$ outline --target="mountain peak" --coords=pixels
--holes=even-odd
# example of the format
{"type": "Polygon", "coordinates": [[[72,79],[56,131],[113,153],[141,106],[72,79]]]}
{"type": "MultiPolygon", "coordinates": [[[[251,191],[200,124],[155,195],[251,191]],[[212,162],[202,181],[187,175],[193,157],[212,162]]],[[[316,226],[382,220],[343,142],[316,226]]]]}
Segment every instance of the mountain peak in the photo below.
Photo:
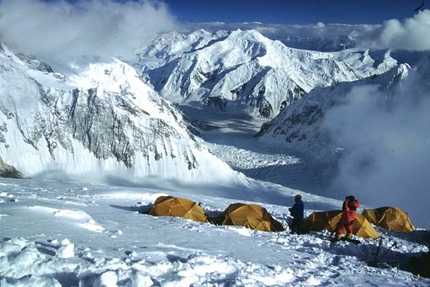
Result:
{"type": "Polygon", "coordinates": [[[156,176],[160,178],[179,179],[186,181],[211,181],[211,169],[224,170],[226,180],[237,175],[227,165],[212,155],[187,129],[187,124],[178,111],[141,80],[133,68],[120,60],[114,60],[110,63],[91,64],[86,68],[78,73],[60,81],[54,74],[39,70],[32,66],[15,64],[18,58],[8,52],[9,57],[0,62],[0,90],[3,95],[0,101],[0,155],[5,164],[14,168],[25,176],[35,176],[50,177],[62,174],[67,176],[102,180],[107,177],[118,178],[132,182],[140,182],[149,177],[156,176]]]}
{"type": "Polygon", "coordinates": [[[169,54],[159,54],[155,65],[152,54],[140,54],[141,75],[164,97],[178,104],[198,103],[205,108],[215,99],[219,99],[226,104],[221,110],[228,113],[249,113],[255,116],[273,118],[284,107],[317,87],[322,87],[345,81],[350,82],[383,73],[397,66],[397,62],[389,54],[357,49],[329,53],[289,48],[279,41],[269,39],[256,30],[243,31],[238,29],[228,33],[201,33],[185,35],[175,43],[164,42],[164,47],[158,40],[147,47],[156,47],[160,51],[176,51],[169,54]]]}

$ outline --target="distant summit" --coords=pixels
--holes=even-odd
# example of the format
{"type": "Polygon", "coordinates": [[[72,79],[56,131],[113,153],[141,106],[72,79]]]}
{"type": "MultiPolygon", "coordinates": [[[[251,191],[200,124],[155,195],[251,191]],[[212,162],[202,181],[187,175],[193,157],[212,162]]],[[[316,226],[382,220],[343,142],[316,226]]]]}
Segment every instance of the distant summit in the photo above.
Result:
{"type": "Polygon", "coordinates": [[[197,30],[202,29],[211,33],[215,33],[219,31],[229,31],[240,30],[244,31],[251,30],[255,30],[271,40],[277,40],[289,47],[298,49],[325,52],[334,52],[349,49],[357,48],[362,38],[366,38],[380,28],[381,25],[358,24],[358,25],[324,23],[320,22],[315,24],[301,25],[274,24],[260,23],[256,22],[238,23],[211,22],[209,23],[187,24],[183,25],[183,34],[189,34],[197,30]]]}
{"type": "Polygon", "coordinates": [[[279,41],[270,39],[255,30],[218,31],[212,34],[204,30],[199,30],[187,35],[172,33],[163,35],[141,50],[139,54],[142,77],[149,83],[164,97],[180,105],[198,105],[216,108],[227,113],[245,113],[270,119],[274,117],[284,108],[302,97],[316,87],[325,87],[344,82],[351,82],[384,73],[397,66],[397,62],[388,51],[373,52],[368,50],[352,49],[336,52],[321,52],[291,48],[279,41]]]}

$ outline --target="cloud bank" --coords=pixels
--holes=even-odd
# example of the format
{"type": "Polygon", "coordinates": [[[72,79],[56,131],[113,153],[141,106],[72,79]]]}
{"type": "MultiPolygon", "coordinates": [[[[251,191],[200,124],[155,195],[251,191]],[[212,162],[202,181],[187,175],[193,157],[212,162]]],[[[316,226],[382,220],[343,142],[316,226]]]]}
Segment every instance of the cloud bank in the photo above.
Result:
{"type": "Polygon", "coordinates": [[[414,224],[420,227],[430,228],[428,205],[430,201],[430,178],[428,168],[430,161],[430,86],[428,82],[430,67],[428,59],[423,60],[423,65],[416,70],[409,71],[409,76],[403,80],[395,90],[389,91],[386,87],[372,86],[358,86],[354,88],[345,97],[346,101],[341,105],[334,108],[327,113],[324,127],[331,131],[337,146],[345,147],[347,152],[340,162],[338,176],[333,187],[336,190],[342,190],[345,195],[352,194],[359,198],[364,204],[375,208],[385,206],[396,206],[402,208],[410,214],[414,224]]]}
{"type": "Polygon", "coordinates": [[[161,2],[143,0],[126,2],[116,2],[112,0],[91,0],[87,1],[81,0],[72,3],[65,1],[17,0],[1,0],[0,5],[0,40],[19,52],[30,53],[46,59],[61,59],[81,56],[100,57],[109,57],[114,56],[126,59],[134,56],[134,52],[140,48],[156,34],[172,29],[175,25],[175,21],[165,5],[161,2]]]}
{"type": "Polygon", "coordinates": [[[389,20],[383,23],[383,25],[378,29],[370,34],[364,35],[364,37],[359,40],[359,45],[363,47],[377,49],[409,50],[416,51],[430,51],[430,39],[429,35],[430,27],[430,10],[423,10],[414,15],[412,18],[408,18],[403,21],[402,22],[396,19],[389,20]]]}

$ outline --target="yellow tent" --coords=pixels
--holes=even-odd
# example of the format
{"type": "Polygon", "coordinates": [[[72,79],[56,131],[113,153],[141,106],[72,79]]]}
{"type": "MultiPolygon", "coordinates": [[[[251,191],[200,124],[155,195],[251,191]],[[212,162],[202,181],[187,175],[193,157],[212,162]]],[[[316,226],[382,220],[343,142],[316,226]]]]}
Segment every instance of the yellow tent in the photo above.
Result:
{"type": "Polygon", "coordinates": [[[411,232],[415,230],[415,228],[412,224],[410,219],[407,213],[399,208],[391,207],[382,207],[375,209],[363,209],[362,215],[371,223],[384,228],[390,230],[403,233],[407,232],[411,232]]]}
{"type": "Polygon", "coordinates": [[[224,225],[234,225],[243,226],[251,229],[263,231],[283,231],[284,229],[281,223],[277,221],[270,215],[266,209],[261,206],[256,204],[251,204],[235,203],[230,205],[229,205],[223,214],[224,218],[221,224],[224,225]]]}
{"type": "MultiPolygon", "coordinates": [[[[318,212],[314,212],[303,220],[302,224],[304,230],[309,231],[316,231],[327,230],[333,232],[337,226],[340,220],[342,214],[342,210],[331,210],[333,211],[318,212]]],[[[353,234],[360,237],[366,238],[370,238],[375,239],[379,237],[378,233],[366,218],[360,214],[357,214],[356,219],[353,224],[353,234]]]]}
{"type": "Polygon", "coordinates": [[[149,214],[156,216],[168,216],[181,217],[189,219],[200,222],[208,222],[207,216],[201,207],[195,202],[188,199],[183,198],[179,198],[171,196],[159,196],[156,200],[150,210],[149,214]]]}

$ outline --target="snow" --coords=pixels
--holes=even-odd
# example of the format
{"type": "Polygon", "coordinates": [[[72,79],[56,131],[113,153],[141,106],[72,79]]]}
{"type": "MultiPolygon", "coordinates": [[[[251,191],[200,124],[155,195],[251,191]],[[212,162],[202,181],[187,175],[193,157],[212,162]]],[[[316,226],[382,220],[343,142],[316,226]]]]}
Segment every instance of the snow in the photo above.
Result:
{"type": "Polygon", "coordinates": [[[222,97],[228,103],[224,110],[228,113],[235,113],[238,109],[247,110],[252,114],[260,114],[272,118],[277,114],[283,101],[291,102],[301,97],[301,93],[306,93],[317,87],[329,86],[339,82],[349,82],[383,73],[397,66],[397,61],[387,52],[383,56],[361,49],[350,49],[337,52],[323,52],[294,49],[286,46],[280,41],[272,40],[255,30],[237,30],[230,32],[223,31],[210,34],[203,30],[179,38],[176,32],[163,35],[146,46],[139,53],[141,73],[163,97],[177,104],[196,104],[212,97],[222,97]],[[262,96],[270,105],[270,115],[260,112],[262,96]]]}
{"type": "Polygon", "coordinates": [[[105,182],[108,177],[115,181],[141,182],[146,177],[173,179],[195,182],[201,179],[209,180],[204,174],[219,172],[232,183],[241,175],[231,170],[229,166],[214,156],[190,135],[186,128],[186,124],[179,112],[163,99],[151,88],[140,80],[138,74],[130,65],[118,60],[113,60],[108,63],[93,63],[61,81],[53,74],[31,69],[3,46],[4,51],[0,53],[0,93],[5,94],[0,100],[3,112],[0,116],[1,127],[0,134],[0,152],[2,160],[13,166],[27,176],[34,177],[43,175],[52,178],[68,176],[84,178],[94,181],[101,177],[100,181],[105,182]]]}
{"type": "MultiPolygon", "coordinates": [[[[297,192],[303,195],[307,215],[314,211],[340,209],[341,201],[310,194],[271,183],[244,178],[227,190],[215,185],[176,185],[163,181],[156,183],[128,186],[62,180],[24,179],[18,180],[1,178],[0,183],[0,279],[1,286],[349,286],[353,284],[360,286],[429,286],[430,279],[420,277],[404,270],[408,257],[420,255],[428,250],[425,237],[429,233],[421,229],[409,234],[399,234],[376,228],[383,237],[381,252],[386,252],[378,267],[368,266],[380,240],[363,239],[359,245],[343,242],[333,244],[328,240],[330,233],[326,231],[309,233],[302,235],[290,234],[287,224],[290,220],[288,209],[293,203],[293,197],[297,192]],[[229,204],[237,202],[256,203],[266,208],[272,216],[283,224],[286,230],[281,232],[269,232],[257,231],[237,226],[226,226],[198,222],[176,217],[155,217],[147,214],[155,199],[162,194],[188,198],[199,203],[208,215],[220,214],[229,204]],[[400,262],[400,268],[390,266],[396,259],[400,262]]],[[[231,138],[231,127],[202,135],[208,140],[216,138],[220,141],[232,140],[235,145],[229,145],[223,156],[236,166],[257,167],[274,161],[278,164],[295,164],[299,159],[292,157],[283,161],[267,155],[244,134],[231,138]]],[[[211,149],[217,145],[207,143],[211,149]]]]}

